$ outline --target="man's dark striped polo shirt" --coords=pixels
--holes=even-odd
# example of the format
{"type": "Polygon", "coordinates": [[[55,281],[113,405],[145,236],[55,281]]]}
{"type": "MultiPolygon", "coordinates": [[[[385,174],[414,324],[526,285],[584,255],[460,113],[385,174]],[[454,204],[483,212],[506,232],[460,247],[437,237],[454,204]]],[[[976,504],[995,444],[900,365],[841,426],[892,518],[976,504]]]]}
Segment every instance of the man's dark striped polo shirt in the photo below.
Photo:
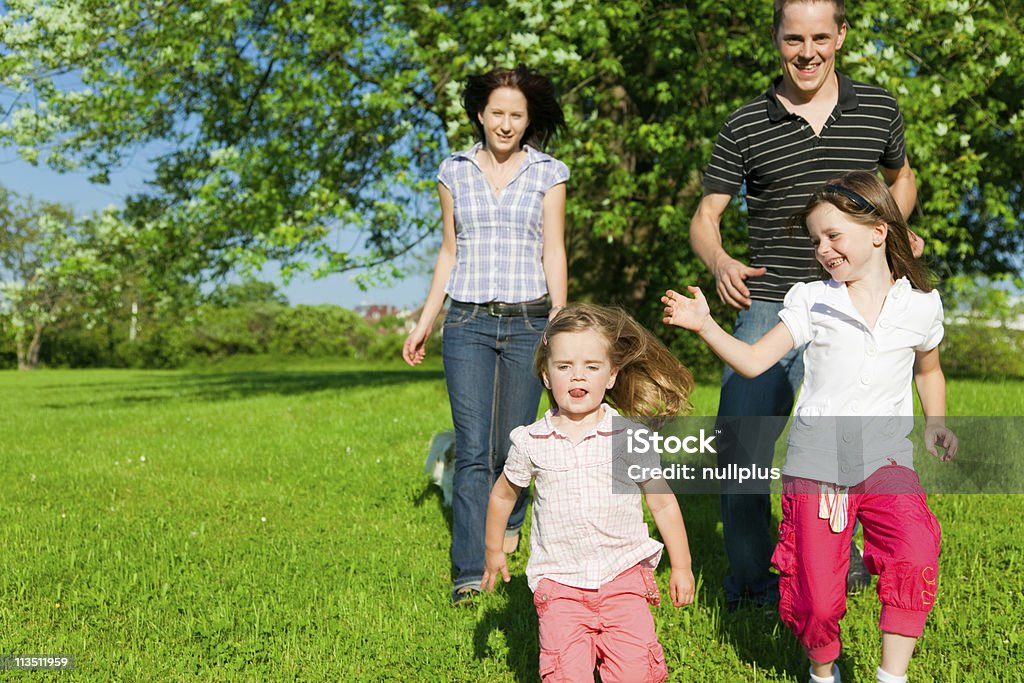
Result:
{"type": "Polygon", "coordinates": [[[856,82],[839,73],[839,101],[818,137],[803,118],[786,110],[775,94],[781,77],[765,93],[732,113],[721,128],[704,180],[704,192],[738,195],[745,181],[750,251],[749,265],[768,268],[765,276],[745,280],[753,299],[780,302],[793,284],[821,278],[809,238],[803,228],[790,229],[788,219],[803,208],[813,191],[830,179],[852,170],[876,170],[879,164],[895,170],[903,166],[905,157],[903,120],[894,97],[886,89],[856,82]]]}

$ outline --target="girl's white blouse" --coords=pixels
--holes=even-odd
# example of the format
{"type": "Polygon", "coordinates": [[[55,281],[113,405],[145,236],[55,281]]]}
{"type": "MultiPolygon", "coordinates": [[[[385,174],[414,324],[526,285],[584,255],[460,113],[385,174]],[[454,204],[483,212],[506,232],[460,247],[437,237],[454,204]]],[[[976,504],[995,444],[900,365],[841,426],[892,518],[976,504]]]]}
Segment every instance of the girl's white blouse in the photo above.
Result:
{"type": "Polygon", "coordinates": [[[780,316],[798,346],[807,345],[804,354],[804,380],[795,409],[783,474],[849,486],[863,481],[880,467],[892,464],[913,468],[913,449],[908,437],[913,428],[913,372],[916,354],[936,348],[943,336],[943,307],[938,293],[916,291],[905,277],[894,282],[873,328],[869,327],[852,302],[845,284],[834,280],[797,284],[788,292],[780,316]]]}

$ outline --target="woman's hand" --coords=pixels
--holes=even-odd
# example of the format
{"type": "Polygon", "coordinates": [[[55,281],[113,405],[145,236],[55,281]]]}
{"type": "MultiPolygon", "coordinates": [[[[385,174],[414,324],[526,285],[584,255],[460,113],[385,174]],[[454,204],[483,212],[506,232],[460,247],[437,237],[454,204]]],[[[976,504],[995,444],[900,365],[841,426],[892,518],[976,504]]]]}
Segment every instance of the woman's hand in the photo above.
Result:
{"type": "Polygon", "coordinates": [[[408,336],[404,342],[402,355],[405,362],[411,366],[414,366],[422,362],[425,356],[425,347],[431,331],[429,327],[418,324],[408,336]]]}
{"type": "Polygon", "coordinates": [[[668,290],[661,300],[665,305],[663,322],[700,333],[710,319],[710,311],[706,298],[698,287],[688,285],[687,290],[695,296],[691,299],[673,290],[668,290]]]}

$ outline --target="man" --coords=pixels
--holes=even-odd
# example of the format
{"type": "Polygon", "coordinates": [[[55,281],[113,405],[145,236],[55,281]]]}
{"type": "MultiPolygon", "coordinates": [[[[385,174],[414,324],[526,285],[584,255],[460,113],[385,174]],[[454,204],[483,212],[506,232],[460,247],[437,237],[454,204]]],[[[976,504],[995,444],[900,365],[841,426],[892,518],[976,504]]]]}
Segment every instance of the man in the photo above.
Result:
{"type": "MultiPolygon", "coordinates": [[[[734,335],[753,343],[778,323],[784,295],[795,283],[819,279],[819,271],[808,236],[790,228],[788,218],[802,208],[813,191],[840,173],[857,169],[880,170],[904,215],[908,217],[916,201],[916,180],[905,155],[902,118],[893,95],[881,88],[858,83],[835,71],[835,58],[847,33],[844,0],[775,0],[772,38],[781,60],[782,73],[764,94],[732,112],[721,129],[704,180],[704,195],[691,222],[691,246],[715,277],[719,297],[739,312],[734,335]],[[730,256],[722,247],[720,224],[723,211],[745,183],[748,214],[749,265],[730,256]]],[[[803,375],[802,349],[795,349],[769,371],[754,379],[745,379],[725,368],[718,415],[724,439],[720,440],[720,466],[733,462],[770,468],[776,441],[785,419],[728,421],[728,416],[788,416],[803,375]]],[[[768,605],[778,601],[777,576],[769,571],[772,551],[770,497],[766,481],[754,488],[725,487],[721,501],[724,540],[731,571],[725,586],[728,606],[732,609],[745,600],[768,605]]],[[[870,580],[856,547],[851,545],[851,589],[862,589],[870,580]]],[[[921,253],[923,242],[914,235],[915,256],[921,253]]]]}

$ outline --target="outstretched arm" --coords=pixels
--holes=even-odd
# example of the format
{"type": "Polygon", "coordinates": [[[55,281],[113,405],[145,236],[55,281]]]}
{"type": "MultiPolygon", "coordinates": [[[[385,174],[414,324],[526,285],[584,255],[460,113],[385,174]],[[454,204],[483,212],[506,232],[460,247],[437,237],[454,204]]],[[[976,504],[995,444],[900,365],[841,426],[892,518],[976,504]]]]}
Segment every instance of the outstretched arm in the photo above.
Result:
{"type": "Polygon", "coordinates": [[[501,474],[492,489],[487,510],[485,540],[485,568],[481,583],[481,590],[493,591],[495,581],[499,573],[505,583],[510,581],[506,555],[503,549],[504,533],[510,516],[521,489],[508,481],[504,474],[501,474]]]}
{"type": "Polygon", "coordinates": [[[665,305],[663,322],[694,331],[705,341],[715,354],[741,375],[748,378],[757,376],[775,364],[794,347],[794,340],[787,327],[781,322],[752,345],[739,340],[723,330],[711,317],[706,298],[698,287],[688,286],[688,291],[695,295],[692,299],[672,290],[668,290],[661,300],[665,305]]]}
{"type": "Polygon", "coordinates": [[[946,405],[945,398],[945,379],[941,368],[938,346],[928,351],[916,353],[914,377],[926,422],[924,437],[925,446],[929,452],[944,461],[952,459],[955,455],[958,448],[958,438],[945,424],[946,405]],[[940,457],[935,444],[941,445],[945,452],[940,457]]]}
{"type": "Polygon", "coordinates": [[[695,581],[692,573],[691,558],[685,524],[676,497],[662,479],[651,479],[643,485],[646,503],[654,519],[663,540],[669,559],[671,568],[670,581],[670,596],[674,606],[679,607],[693,602],[695,590],[695,581]]]}

